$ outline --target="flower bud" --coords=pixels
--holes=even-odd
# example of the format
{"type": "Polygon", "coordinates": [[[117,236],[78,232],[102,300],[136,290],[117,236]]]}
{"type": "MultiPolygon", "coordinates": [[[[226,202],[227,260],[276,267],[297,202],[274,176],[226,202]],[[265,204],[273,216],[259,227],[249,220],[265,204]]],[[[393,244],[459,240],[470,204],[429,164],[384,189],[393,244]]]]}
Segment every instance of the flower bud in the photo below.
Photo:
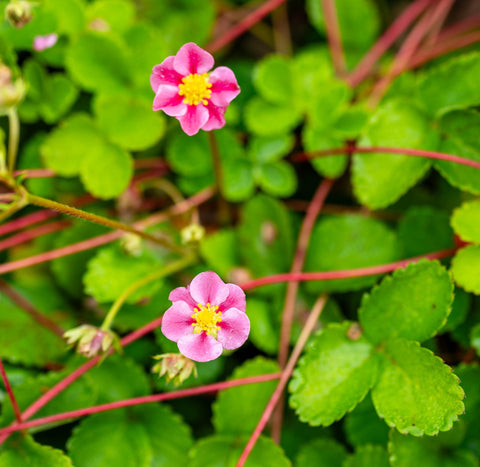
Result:
{"type": "Polygon", "coordinates": [[[12,70],[5,65],[0,63],[0,114],[7,112],[9,108],[14,107],[23,100],[26,90],[25,85],[22,79],[18,77],[14,82],[12,79],[12,70]]]}
{"type": "Polygon", "coordinates": [[[13,26],[17,28],[21,28],[31,21],[32,17],[32,4],[28,1],[18,0],[14,0],[8,4],[5,9],[5,14],[6,18],[11,24],[13,26]]]}
{"type": "Polygon", "coordinates": [[[117,336],[111,331],[105,331],[90,325],[82,325],[64,333],[64,337],[69,345],[76,345],[76,350],[78,353],[90,358],[102,353],[104,353],[112,347],[112,346],[117,347],[120,345],[117,336]]]}
{"type": "Polygon", "coordinates": [[[152,373],[158,373],[159,377],[166,376],[167,383],[173,381],[174,386],[178,386],[184,382],[192,373],[197,378],[197,370],[194,362],[181,354],[168,353],[155,356],[153,358],[160,361],[152,367],[152,373]]]}
{"type": "Polygon", "coordinates": [[[143,243],[142,239],[138,235],[131,233],[127,233],[121,237],[120,242],[120,246],[123,252],[130,256],[137,257],[141,256],[143,249],[143,243]]]}
{"type": "Polygon", "coordinates": [[[199,224],[193,223],[182,229],[181,232],[182,244],[189,245],[196,244],[202,240],[205,234],[205,228],[199,224]]]}

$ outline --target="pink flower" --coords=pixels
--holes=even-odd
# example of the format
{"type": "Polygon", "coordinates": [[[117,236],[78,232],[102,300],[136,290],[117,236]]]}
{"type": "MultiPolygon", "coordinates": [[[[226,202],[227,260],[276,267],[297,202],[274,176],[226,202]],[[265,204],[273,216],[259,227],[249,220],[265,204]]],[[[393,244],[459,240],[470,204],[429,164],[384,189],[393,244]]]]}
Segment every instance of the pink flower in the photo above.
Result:
{"type": "Polygon", "coordinates": [[[226,67],[218,67],[210,73],[207,72],[214,66],[214,60],[211,54],[202,49],[194,43],[187,43],[181,47],[175,56],[169,56],[160,64],[154,67],[150,80],[152,88],[156,95],[153,102],[153,110],[162,110],[168,115],[176,117],[179,121],[184,132],[190,136],[195,134],[201,129],[207,131],[222,128],[225,124],[224,114],[229,103],[239,94],[240,90],[233,71],[226,67]]]}
{"type": "Polygon", "coordinates": [[[54,33],[42,36],[35,36],[33,43],[33,49],[36,51],[42,51],[49,48],[53,47],[56,43],[58,39],[58,35],[55,33],[54,33]]]}
{"type": "Polygon", "coordinates": [[[176,342],[181,353],[185,356],[195,361],[202,362],[213,360],[220,356],[224,349],[235,349],[241,346],[247,339],[250,329],[250,322],[245,312],[246,306],[245,294],[239,286],[232,284],[225,284],[216,273],[209,271],[198,274],[187,288],[181,287],[175,289],[170,293],[169,298],[173,304],[164,314],[161,328],[164,335],[169,339],[176,342]]]}

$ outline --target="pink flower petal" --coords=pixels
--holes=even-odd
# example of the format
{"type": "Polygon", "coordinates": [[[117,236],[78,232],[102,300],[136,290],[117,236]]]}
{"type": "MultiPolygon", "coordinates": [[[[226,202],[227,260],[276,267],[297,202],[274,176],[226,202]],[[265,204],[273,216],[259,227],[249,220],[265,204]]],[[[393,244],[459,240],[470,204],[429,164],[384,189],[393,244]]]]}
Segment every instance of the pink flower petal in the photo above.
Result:
{"type": "Polygon", "coordinates": [[[173,302],[182,301],[186,303],[190,306],[192,310],[192,315],[193,313],[193,308],[197,307],[197,302],[192,298],[187,288],[183,287],[178,287],[171,291],[169,295],[169,300],[173,302]]]}
{"type": "Polygon", "coordinates": [[[178,92],[178,88],[170,85],[159,85],[158,90],[153,102],[153,110],[162,110],[168,115],[177,117],[183,115],[187,112],[187,104],[183,103],[183,96],[180,96],[178,92]]]}
{"type": "Polygon", "coordinates": [[[209,117],[207,121],[201,128],[202,130],[207,131],[218,129],[222,128],[225,124],[225,119],[224,114],[227,108],[222,107],[218,107],[213,104],[210,101],[207,107],[209,113],[209,117]]]}
{"type": "Polygon", "coordinates": [[[177,343],[180,352],[185,356],[195,361],[204,362],[213,360],[219,357],[223,350],[222,345],[211,336],[206,334],[205,332],[201,332],[183,336],[177,343]]]}
{"type": "Polygon", "coordinates": [[[182,46],[177,53],[174,59],[173,65],[175,70],[179,73],[184,76],[191,74],[203,74],[210,70],[214,64],[214,59],[212,55],[204,50],[194,43],[190,42],[182,46]]]}
{"type": "Polygon", "coordinates": [[[191,316],[193,313],[187,303],[181,301],[177,301],[164,313],[161,325],[162,333],[169,339],[176,342],[183,336],[187,334],[191,334],[194,328],[190,325],[195,321],[191,316]]]}
{"type": "Polygon", "coordinates": [[[218,67],[209,75],[209,80],[212,85],[211,90],[212,92],[210,100],[216,105],[221,107],[225,107],[240,93],[240,89],[233,71],[229,68],[225,67],[218,67]]]}
{"type": "Polygon", "coordinates": [[[181,82],[183,76],[176,72],[173,67],[173,63],[175,58],[174,56],[169,56],[160,64],[153,67],[153,70],[150,79],[151,86],[154,92],[157,93],[158,87],[165,84],[169,85],[178,86],[181,82]]]}
{"type": "Polygon", "coordinates": [[[235,308],[231,308],[224,313],[222,313],[222,320],[219,324],[220,328],[218,331],[217,338],[224,348],[229,350],[238,348],[247,340],[250,330],[250,323],[249,319],[245,313],[235,308]]]}
{"type": "Polygon", "coordinates": [[[33,42],[33,49],[36,51],[42,51],[49,48],[53,47],[56,43],[58,39],[58,35],[55,33],[54,33],[42,36],[35,36],[33,42]]]}
{"type": "Polygon", "coordinates": [[[187,110],[185,114],[177,117],[181,125],[182,129],[187,135],[191,136],[197,133],[207,122],[209,118],[209,113],[205,106],[201,104],[197,105],[187,105],[187,110]]]}
{"type": "Polygon", "coordinates": [[[246,300],[244,291],[238,286],[234,284],[228,283],[226,285],[230,291],[228,296],[219,307],[219,311],[224,312],[231,308],[235,308],[243,312],[247,311],[246,310],[246,300]]]}
{"type": "Polygon", "coordinates": [[[207,271],[199,274],[193,279],[189,287],[189,291],[193,299],[198,303],[204,305],[207,303],[214,305],[219,305],[226,299],[229,294],[229,289],[217,274],[211,271],[207,271]]]}

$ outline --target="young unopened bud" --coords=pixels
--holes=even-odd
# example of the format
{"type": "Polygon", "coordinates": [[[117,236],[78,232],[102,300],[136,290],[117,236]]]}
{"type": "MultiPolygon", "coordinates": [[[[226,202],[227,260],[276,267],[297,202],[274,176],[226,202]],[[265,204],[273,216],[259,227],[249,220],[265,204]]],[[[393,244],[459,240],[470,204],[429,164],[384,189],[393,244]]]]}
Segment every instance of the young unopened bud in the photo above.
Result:
{"type": "Polygon", "coordinates": [[[6,6],[5,11],[5,17],[13,26],[17,28],[21,28],[31,21],[32,17],[32,3],[28,1],[18,0],[13,0],[6,6]]]}
{"type": "Polygon", "coordinates": [[[67,344],[76,346],[76,351],[85,356],[90,358],[106,352],[113,346],[117,348],[119,345],[118,337],[111,331],[105,331],[90,325],[82,325],[64,333],[64,337],[67,341],[67,344]]]}
{"type": "Polygon", "coordinates": [[[141,255],[143,251],[143,243],[142,238],[135,234],[131,233],[126,233],[120,240],[120,247],[127,255],[137,257],[141,255]]]}
{"type": "Polygon", "coordinates": [[[181,236],[183,244],[188,245],[196,244],[202,240],[205,235],[205,228],[198,224],[191,224],[181,230],[181,236]]]}
{"type": "Polygon", "coordinates": [[[160,378],[161,377],[165,376],[167,383],[172,381],[175,386],[182,384],[192,373],[197,378],[197,370],[194,362],[181,354],[168,353],[155,356],[153,358],[160,361],[152,367],[152,373],[158,373],[160,378]]]}
{"type": "Polygon", "coordinates": [[[26,90],[25,85],[22,79],[18,77],[14,82],[12,79],[12,70],[5,65],[0,63],[0,114],[6,112],[10,108],[15,106],[23,100],[26,90]]]}

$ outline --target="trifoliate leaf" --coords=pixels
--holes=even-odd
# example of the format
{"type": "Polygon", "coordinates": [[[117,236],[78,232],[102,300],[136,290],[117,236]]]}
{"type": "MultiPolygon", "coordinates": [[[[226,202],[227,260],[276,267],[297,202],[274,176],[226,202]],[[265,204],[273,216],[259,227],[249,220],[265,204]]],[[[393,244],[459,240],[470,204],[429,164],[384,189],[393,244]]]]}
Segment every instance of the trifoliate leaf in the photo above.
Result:
{"type": "MultiPolygon", "coordinates": [[[[372,209],[383,208],[398,200],[403,194],[420,180],[427,171],[431,164],[430,160],[423,158],[404,155],[383,153],[354,154],[352,169],[352,182],[355,195],[360,202],[372,209]]],[[[370,119],[363,136],[359,142],[359,146],[401,147],[432,150],[436,148],[437,135],[430,127],[430,123],[419,110],[403,101],[395,100],[380,106],[370,119]]]]}
{"type": "MultiPolygon", "coordinates": [[[[346,215],[333,217],[323,217],[314,227],[307,252],[305,267],[305,271],[326,271],[356,268],[378,265],[394,261],[398,254],[398,245],[396,235],[383,223],[375,219],[354,215],[346,215]]],[[[378,276],[370,276],[351,279],[312,282],[307,282],[305,286],[308,290],[314,293],[319,293],[326,290],[335,291],[357,290],[374,283],[378,276]]]]}
{"type": "MultiPolygon", "coordinates": [[[[227,389],[221,392],[213,406],[213,419],[212,421],[217,433],[222,434],[249,434],[253,431],[259,420],[278,382],[276,379],[271,381],[245,385],[227,389]]],[[[231,379],[236,379],[243,378],[270,373],[274,373],[279,371],[278,365],[274,362],[260,357],[245,363],[233,372],[231,379]]]]}
{"type": "Polygon", "coordinates": [[[471,292],[477,295],[480,295],[480,245],[470,245],[458,251],[453,259],[451,267],[451,271],[454,279],[457,284],[468,292],[471,292]]]}
{"type": "Polygon", "coordinates": [[[449,430],[453,423],[464,410],[463,398],[464,394],[458,379],[452,372],[451,368],[444,364],[441,359],[425,348],[420,347],[418,343],[399,338],[387,341],[384,349],[385,357],[382,370],[377,382],[372,391],[372,399],[378,414],[390,426],[405,434],[409,433],[415,436],[434,435],[441,431],[449,430]]]}
{"type": "Polygon", "coordinates": [[[295,467],[310,467],[315,465],[325,467],[342,467],[344,462],[347,458],[347,451],[343,445],[332,439],[317,439],[301,447],[301,448],[296,458],[295,467]]]}
{"type": "Polygon", "coordinates": [[[165,125],[163,116],[157,112],[152,112],[151,103],[126,95],[115,95],[101,94],[96,97],[93,105],[95,113],[97,117],[99,126],[110,140],[125,149],[130,150],[144,150],[154,145],[160,138],[163,134],[165,125]]]}
{"type": "Polygon", "coordinates": [[[348,457],[343,464],[342,467],[389,467],[389,456],[387,451],[384,447],[376,445],[366,445],[358,447],[354,454],[348,457]]]}
{"type": "Polygon", "coordinates": [[[343,417],[346,413],[350,411],[362,400],[377,378],[378,360],[373,348],[367,340],[361,336],[348,337],[354,323],[345,322],[341,324],[333,323],[314,337],[298,365],[289,386],[290,395],[290,404],[295,410],[300,419],[312,425],[329,425],[343,417]]]}
{"type": "MultiPolygon", "coordinates": [[[[149,250],[144,249],[139,256],[133,256],[129,255],[122,250],[119,245],[115,245],[104,247],[88,262],[87,271],[83,279],[86,293],[93,296],[97,300],[102,303],[115,301],[125,290],[135,282],[143,278],[157,268],[161,267],[161,264],[149,250]]],[[[161,285],[161,281],[153,281],[134,292],[127,300],[128,303],[134,303],[142,298],[149,297],[153,295],[161,285]]]]}
{"type": "MultiPolygon", "coordinates": [[[[480,162],[480,143],[478,137],[478,128],[480,124],[480,114],[473,110],[466,110],[462,111],[453,111],[443,116],[439,123],[440,130],[442,135],[442,141],[438,151],[445,153],[456,155],[465,158],[480,162]]],[[[439,160],[435,160],[434,166],[440,173],[451,185],[474,194],[480,194],[480,170],[467,166],[456,163],[439,160]]]]}
{"type": "Polygon", "coordinates": [[[127,188],[133,174],[133,161],[131,155],[120,147],[110,143],[105,142],[101,145],[92,147],[84,157],[81,167],[81,179],[87,190],[93,195],[102,199],[110,199],[118,196],[127,188]]]}
{"type": "Polygon", "coordinates": [[[87,154],[95,152],[97,147],[102,149],[104,145],[102,133],[96,127],[90,117],[85,114],[75,114],[70,117],[52,132],[47,137],[41,149],[41,153],[46,167],[52,169],[58,174],[64,176],[73,176],[79,174],[87,154]]]}
{"type": "Polygon", "coordinates": [[[293,88],[292,83],[292,77],[291,62],[287,57],[279,55],[270,55],[259,61],[254,72],[254,83],[260,94],[269,102],[281,104],[287,104],[292,101],[293,88]]]}
{"type": "Polygon", "coordinates": [[[480,90],[476,83],[476,79],[480,73],[480,54],[475,52],[469,54],[465,54],[453,58],[436,67],[430,69],[420,76],[416,87],[418,98],[428,113],[437,116],[453,109],[462,109],[480,104],[480,90]]]}
{"type": "Polygon", "coordinates": [[[388,434],[389,430],[386,424],[378,416],[372,403],[371,399],[368,395],[363,401],[359,403],[353,411],[345,416],[343,427],[348,441],[352,445],[358,447],[367,444],[385,445],[388,440],[388,434]]]}
{"type": "Polygon", "coordinates": [[[256,172],[257,184],[269,195],[281,197],[288,197],[292,195],[297,188],[297,177],[294,168],[288,163],[284,161],[278,161],[261,165],[256,172]]]}
{"type": "Polygon", "coordinates": [[[262,136],[266,136],[283,134],[292,130],[301,122],[301,114],[296,111],[291,105],[286,105],[272,104],[258,97],[253,97],[247,104],[245,110],[245,123],[249,130],[258,135],[262,136]]]}
{"type": "Polygon", "coordinates": [[[453,238],[454,234],[452,229],[449,224],[449,217],[446,212],[429,206],[419,206],[408,209],[398,224],[398,233],[404,256],[408,258],[417,256],[432,252],[450,248],[454,246],[453,238]]]}
{"type": "MultiPolygon", "coordinates": [[[[207,438],[203,438],[195,444],[190,453],[190,460],[189,467],[201,467],[210,466],[235,467],[248,440],[248,436],[239,437],[239,436],[216,435],[207,438]]],[[[290,467],[291,463],[287,458],[280,447],[270,438],[260,436],[245,464],[245,467],[264,467],[267,465],[275,465],[275,467],[290,467]]]]}
{"type": "Polygon", "coordinates": [[[473,200],[465,202],[453,212],[451,220],[452,226],[456,234],[464,241],[469,242],[480,243],[480,200],[473,200]]]}
{"type": "Polygon", "coordinates": [[[421,465],[427,467],[473,467],[478,465],[479,460],[474,454],[466,449],[456,449],[442,443],[442,435],[447,434],[442,432],[438,438],[418,438],[398,433],[396,430],[391,430],[389,449],[391,456],[390,458],[392,467],[409,467],[413,465],[421,465]]]}
{"type": "Polygon", "coordinates": [[[380,284],[372,289],[371,293],[364,295],[359,313],[359,319],[366,337],[374,344],[379,344],[393,337],[402,337],[422,342],[427,339],[434,336],[438,329],[445,323],[450,311],[453,298],[453,284],[447,271],[436,261],[423,260],[415,264],[410,264],[404,269],[398,269],[390,276],[385,277],[380,284]]]}
{"type": "Polygon", "coordinates": [[[109,92],[122,90],[128,85],[130,69],[123,44],[112,35],[89,32],[78,37],[67,49],[65,63],[67,70],[74,80],[85,89],[89,91],[104,91],[109,92]]]}
{"type": "Polygon", "coordinates": [[[38,443],[30,436],[26,436],[22,434],[14,434],[2,447],[2,451],[0,455],[0,465],[3,467],[41,467],[45,466],[66,467],[72,467],[72,460],[65,455],[61,451],[50,446],[45,446],[38,443]]]}

